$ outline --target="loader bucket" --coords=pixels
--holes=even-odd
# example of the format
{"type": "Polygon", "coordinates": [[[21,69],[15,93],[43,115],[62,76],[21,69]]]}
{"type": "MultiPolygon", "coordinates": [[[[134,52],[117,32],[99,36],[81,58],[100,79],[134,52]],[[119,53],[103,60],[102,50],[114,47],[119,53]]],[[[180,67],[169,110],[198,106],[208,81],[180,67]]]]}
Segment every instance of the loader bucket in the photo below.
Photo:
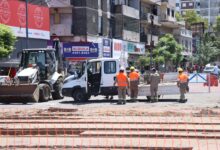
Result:
{"type": "Polygon", "coordinates": [[[34,102],[38,102],[39,98],[39,89],[38,84],[24,84],[22,85],[0,85],[0,103],[21,103],[34,102]]]}

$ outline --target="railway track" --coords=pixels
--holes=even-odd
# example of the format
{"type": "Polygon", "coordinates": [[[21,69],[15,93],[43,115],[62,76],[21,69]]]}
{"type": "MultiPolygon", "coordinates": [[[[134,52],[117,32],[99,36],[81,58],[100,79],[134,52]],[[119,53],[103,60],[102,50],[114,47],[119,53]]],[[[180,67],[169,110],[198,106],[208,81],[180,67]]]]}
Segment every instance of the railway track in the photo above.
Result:
{"type": "Polygon", "coordinates": [[[146,116],[142,115],[131,116],[125,115],[92,115],[88,116],[80,115],[79,111],[75,109],[69,109],[51,108],[47,110],[37,110],[32,112],[22,111],[7,112],[7,111],[2,112],[0,116],[0,149],[78,149],[82,150],[93,149],[107,150],[114,149],[130,149],[134,150],[138,149],[143,150],[194,150],[220,150],[220,118],[219,114],[211,115],[186,114],[177,116],[173,115],[166,116],[164,115],[150,115],[146,116]]]}

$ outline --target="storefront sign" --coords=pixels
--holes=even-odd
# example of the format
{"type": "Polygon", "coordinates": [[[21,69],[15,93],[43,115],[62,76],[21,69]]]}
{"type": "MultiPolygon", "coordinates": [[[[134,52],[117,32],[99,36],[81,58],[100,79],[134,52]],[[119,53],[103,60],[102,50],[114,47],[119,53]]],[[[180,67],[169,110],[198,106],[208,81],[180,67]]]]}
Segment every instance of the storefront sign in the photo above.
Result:
{"type": "Polygon", "coordinates": [[[113,58],[120,58],[123,51],[123,44],[122,40],[119,40],[113,39],[112,44],[113,42],[112,52],[113,56],[112,54],[113,58]]]}
{"type": "Polygon", "coordinates": [[[63,43],[63,54],[65,58],[97,58],[99,53],[98,46],[98,44],[96,43],[81,43],[75,42],[77,43],[72,42],[74,43],[63,43]]]}
{"type": "MultiPolygon", "coordinates": [[[[10,26],[17,37],[26,37],[26,9],[25,2],[22,2],[18,0],[0,0],[0,24],[4,24],[10,26]]],[[[28,4],[28,20],[29,38],[46,39],[50,39],[50,27],[49,12],[49,8],[47,7],[30,4],[28,4]]]]}
{"type": "Polygon", "coordinates": [[[111,57],[111,40],[109,39],[103,39],[103,43],[102,47],[103,53],[103,57],[109,57],[107,58],[111,57]]]}

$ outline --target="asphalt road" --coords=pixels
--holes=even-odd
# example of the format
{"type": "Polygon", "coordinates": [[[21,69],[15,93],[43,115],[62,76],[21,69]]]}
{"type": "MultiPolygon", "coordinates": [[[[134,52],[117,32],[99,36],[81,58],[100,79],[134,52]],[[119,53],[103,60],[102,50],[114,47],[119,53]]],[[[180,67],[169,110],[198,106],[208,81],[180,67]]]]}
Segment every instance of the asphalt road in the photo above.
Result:
{"type": "Polygon", "coordinates": [[[183,109],[184,108],[202,108],[200,109],[207,108],[216,108],[220,107],[220,87],[211,87],[211,91],[209,94],[208,90],[209,91],[208,87],[205,87],[201,84],[190,84],[190,91],[187,95],[188,100],[187,103],[182,104],[177,102],[179,95],[166,95],[162,96],[159,102],[155,103],[149,103],[146,99],[145,97],[139,97],[139,102],[133,103],[129,101],[129,96],[128,99],[128,103],[125,105],[117,105],[117,96],[115,96],[113,100],[106,100],[104,96],[101,96],[93,97],[86,103],[78,103],[74,102],[73,98],[69,97],[65,97],[65,98],[61,100],[51,101],[39,103],[29,103],[25,105],[23,104],[19,104],[15,103],[6,105],[4,104],[0,104],[0,109],[33,109],[46,109],[51,107],[70,108],[92,109],[94,108],[98,109],[105,108],[129,108],[127,109],[136,108],[145,108],[152,109],[152,107],[155,109],[160,109],[179,108],[183,109]]]}

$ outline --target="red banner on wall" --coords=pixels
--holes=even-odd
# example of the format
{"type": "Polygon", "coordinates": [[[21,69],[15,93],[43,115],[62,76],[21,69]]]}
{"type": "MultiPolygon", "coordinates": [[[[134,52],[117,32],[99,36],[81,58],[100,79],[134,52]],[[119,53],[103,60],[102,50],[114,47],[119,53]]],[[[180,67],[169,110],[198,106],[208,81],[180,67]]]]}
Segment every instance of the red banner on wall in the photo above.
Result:
{"type": "MultiPolygon", "coordinates": [[[[15,33],[15,35],[21,37],[25,37],[26,35],[25,29],[26,27],[26,9],[25,2],[23,2],[16,0],[0,0],[0,22],[1,24],[5,24],[11,27],[15,33]]],[[[28,19],[29,37],[32,38],[49,39],[50,37],[49,31],[50,31],[49,10],[49,8],[47,7],[30,4],[28,4],[28,19]]]]}

